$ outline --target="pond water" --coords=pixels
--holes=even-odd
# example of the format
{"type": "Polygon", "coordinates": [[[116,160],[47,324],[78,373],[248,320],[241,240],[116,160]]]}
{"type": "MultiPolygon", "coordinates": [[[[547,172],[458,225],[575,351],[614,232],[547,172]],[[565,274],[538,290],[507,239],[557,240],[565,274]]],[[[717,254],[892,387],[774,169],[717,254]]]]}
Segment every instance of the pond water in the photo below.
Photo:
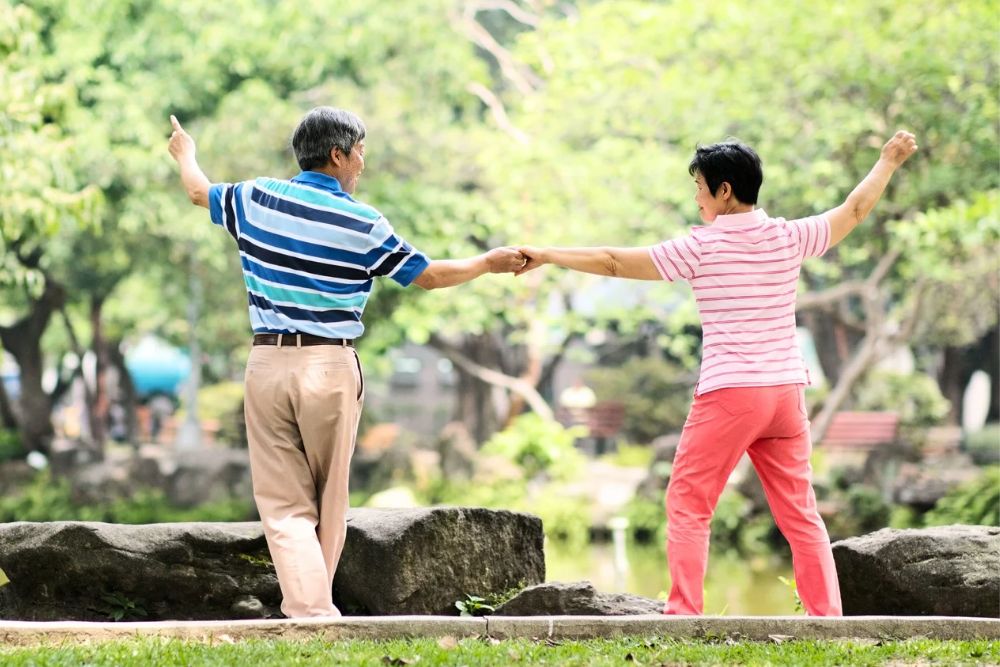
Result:
{"type": "MultiPolygon", "coordinates": [[[[588,580],[601,592],[621,592],[666,600],[670,586],[670,578],[663,549],[658,545],[628,543],[625,548],[625,568],[616,567],[612,543],[596,543],[580,546],[545,540],[546,581],[570,582],[588,580]]],[[[726,552],[713,552],[710,557],[705,585],[705,615],[797,615],[795,594],[779,577],[792,581],[791,563],[776,555],[766,556],[747,556],[726,552]]]]}

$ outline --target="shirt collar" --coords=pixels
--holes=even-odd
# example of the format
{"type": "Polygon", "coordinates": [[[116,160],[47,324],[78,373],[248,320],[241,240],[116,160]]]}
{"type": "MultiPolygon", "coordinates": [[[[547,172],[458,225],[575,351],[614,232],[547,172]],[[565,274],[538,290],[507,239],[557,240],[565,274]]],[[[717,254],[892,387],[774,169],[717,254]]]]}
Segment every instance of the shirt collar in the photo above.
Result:
{"type": "Polygon", "coordinates": [[[319,172],[313,171],[303,171],[290,180],[294,182],[313,185],[333,193],[342,195],[346,194],[343,190],[337,178],[319,172]]]}
{"type": "Polygon", "coordinates": [[[725,227],[747,225],[762,222],[767,219],[767,215],[764,210],[759,208],[748,212],[732,214],[722,214],[717,216],[711,225],[714,227],[725,227]]]}

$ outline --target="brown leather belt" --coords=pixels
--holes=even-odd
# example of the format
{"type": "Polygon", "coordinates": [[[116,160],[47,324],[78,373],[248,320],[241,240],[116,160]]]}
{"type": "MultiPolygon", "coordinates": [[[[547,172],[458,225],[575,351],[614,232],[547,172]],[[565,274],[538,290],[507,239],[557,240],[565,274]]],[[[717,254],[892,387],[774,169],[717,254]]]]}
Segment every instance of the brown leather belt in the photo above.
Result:
{"type": "Polygon", "coordinates": [[[335,338],[328,338],[307,334],[254,334],[252,342],[252,345],[276,345],[280,347],[286,346],[297,347],[306,346],[327,345],[354,346],[354,341],[351,339],[335,338]]]}

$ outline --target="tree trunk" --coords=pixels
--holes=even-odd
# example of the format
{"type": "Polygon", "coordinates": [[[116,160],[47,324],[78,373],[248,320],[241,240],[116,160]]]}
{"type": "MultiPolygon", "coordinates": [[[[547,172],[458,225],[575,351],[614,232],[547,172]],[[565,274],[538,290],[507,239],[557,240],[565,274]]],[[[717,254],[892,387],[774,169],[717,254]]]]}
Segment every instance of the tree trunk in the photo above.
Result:
{"type": "Polygon", "coordinates": [[[54,311],[62,306],[66,295],[61,286],[46,275],[42,294],[36,299],[31,300],[28,315],[9,327],[0,327],[0,343],[14,358],[18,365],[20,375],[19,428],[23,445],[27,451],[39,451],[46,454],[50,452],[54,431],[51,419],[52,399],[43,389],[42,382],[44,363],[41,347],[41,339],[54,311]]]}
{"type": "MultiPolygon", "coordinates": [[[[458,398],[456,406],[455,420],[463,423],[478,445],[489,439],[501,426],[501,417],[498,413],[493,395],[494,386],[475,376],[459,364],[454,364],[458,375],[458,398]]],[[[488,334],[464,336],[460,346],[460,351],[473,362],[488,368],[495,368],[498,362],[498,356],[488,334]]]]}
{"type": "Polygon", "coordinates": [[[19,423],[14,411],[2,379],[0,379],[0,427],[11,430],[17,430],[19,423]]]}
{"type": "Polygon", "coordinates": [[[109,365],[116,369],[125,413],[126,439],[134,445],[138,443],[139,433],[137,413],[138,401],[138,395],[134,384],[126,366],[125,358],[121,351],[121,341],[115,341],[106,343],[107,357],[109,365]]]}
{"type": "Polygon", "coordinates": [[[108,394],[106,386],[107,352],[103,337],[102,314],[104,297],[93,296],[91,300],[90,319],[92,333],[91,350],[95,358],[94,381],[92,394],[88,406],[88,415],[92,440],[91,444],[96,460],[102,460],[109,412],[108,394]]]}

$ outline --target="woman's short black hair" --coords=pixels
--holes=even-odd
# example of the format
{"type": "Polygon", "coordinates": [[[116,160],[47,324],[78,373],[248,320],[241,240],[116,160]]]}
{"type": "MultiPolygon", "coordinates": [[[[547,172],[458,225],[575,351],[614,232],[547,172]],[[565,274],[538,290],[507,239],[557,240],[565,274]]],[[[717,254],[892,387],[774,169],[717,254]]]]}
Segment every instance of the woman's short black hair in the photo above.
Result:
{"type": "Polygon", "coordinates": [[[761,160],[755,151],[748,146],[737,141],[726,141],[696,148],[696,152],[689,165],[689,172],[692,176],[698,173],[702,175],[710,192],[714,196],[723,182],[729,183],[737,200],[745,204],[756,204],[763,177],[761,160]]]}

